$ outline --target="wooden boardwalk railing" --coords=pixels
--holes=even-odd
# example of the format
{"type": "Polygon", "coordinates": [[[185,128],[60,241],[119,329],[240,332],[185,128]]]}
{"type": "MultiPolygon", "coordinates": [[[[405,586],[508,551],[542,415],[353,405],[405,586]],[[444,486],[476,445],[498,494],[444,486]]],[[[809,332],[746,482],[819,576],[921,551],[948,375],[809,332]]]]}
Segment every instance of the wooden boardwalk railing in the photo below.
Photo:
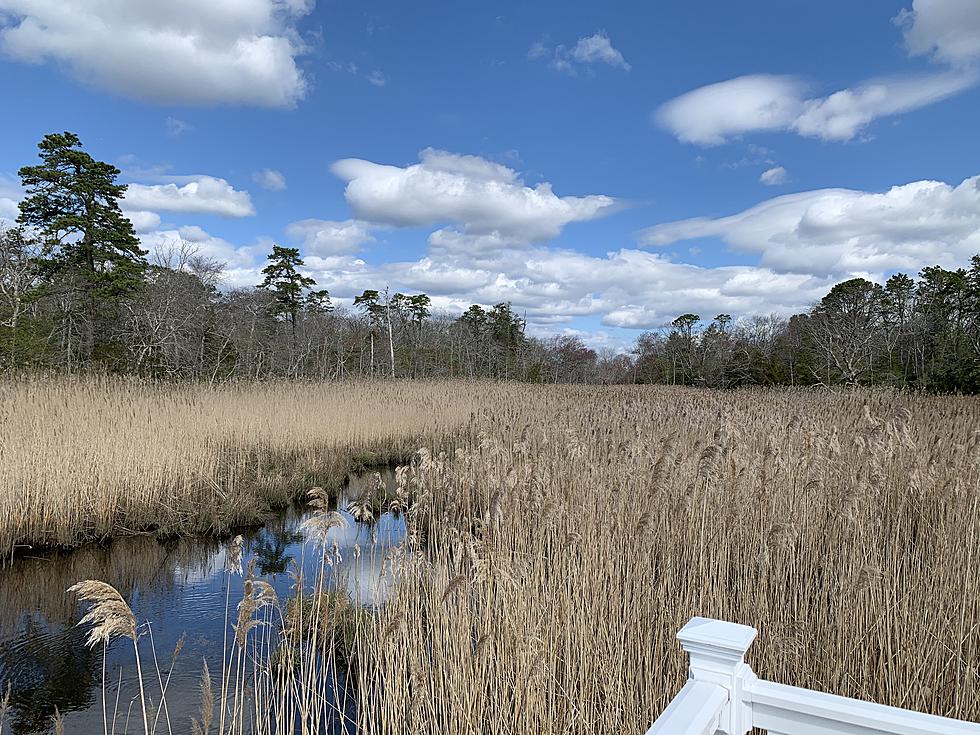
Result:
{"type": "Polygon", "coordinates": [[[770,735],[980,735],[980,724],[935,716],[760,680],[743,659],[757,632],[754,628],[721,621],[697,617],[688,622],[677,635],[690,660],[689,680],[648,731],[647,735],[745,735],[755,728],[766,730],[770,735]]]}

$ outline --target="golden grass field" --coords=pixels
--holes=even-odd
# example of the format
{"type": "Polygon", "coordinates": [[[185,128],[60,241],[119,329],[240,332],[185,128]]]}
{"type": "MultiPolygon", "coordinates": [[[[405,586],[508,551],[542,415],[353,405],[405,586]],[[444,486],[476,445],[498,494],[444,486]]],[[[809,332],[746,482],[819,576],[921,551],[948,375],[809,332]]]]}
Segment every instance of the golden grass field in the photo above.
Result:
{"type": "Polygon", "coordinates": [[[70,547],[81,541],[152,528],[164,533],[217,532],[257,520],[269,505],[280,506],[317,484],[338,484],[357,461],[385,462],[410,455],[421,443],[446,440],[470,417],[474,391],[461,384],[432,384],[425,387],[385,382],[318,385],[275,383],[262,385],[232,384],[218,387],[158,385],[127,379],[0,381],[0,548],[9,556],[15,544],[70,547]]]}
{"type": "MultiPolygon", "coordinates": [[[[765,390],[719,392],[667,387],[557,387],[471,383],[385,383],[157,388],[128,381],[0,383],[0,529],[6,542],[62,542],[149,525],[200,528],[210,512],[229,525],[228,497],[252,508],[340,467],[361,451],[387,458],[426,447],[402,473],[409,529],[395,597],[377,614],[358,617],[353,634],[358,726],[364,733],[436,733],[643,732],[682,684],[687,668],[673,635],[693,615],[719,617],[760,629],[748,659],[760,677],[962,719],[980,719],[980,400],[964,397],[923,397],[890,393],[765,390]]],[[[297,679],[285,687],[270,633],[262,629],[248,690],[267,698],[261,710],[280,713],[299,702],[297,691],[328,676],[308,653],[297,679]],[[292,705],[272,704],[288,690],[292,705]]],[[[304,718],[313,722],[325,714],[307,701],[304,718]]]]}

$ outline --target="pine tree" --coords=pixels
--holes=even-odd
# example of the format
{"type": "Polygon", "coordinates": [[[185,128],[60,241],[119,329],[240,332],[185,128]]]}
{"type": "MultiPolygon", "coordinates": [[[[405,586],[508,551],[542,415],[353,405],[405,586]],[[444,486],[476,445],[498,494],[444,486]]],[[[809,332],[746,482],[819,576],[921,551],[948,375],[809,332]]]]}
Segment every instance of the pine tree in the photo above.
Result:
{"type": "Polygon", "coordinates": [[[316,285],[316,281],[311,277],[303,275],[298,269],[304,265],[298,249],[279,246],[274,244],[272,251],[267,258],[270,263],[261,271],[266,277],[258,287],[274,292],[275,298],[275,315],[286,320],[290,324],[294,340],[298,314],[305,308],[320,311],[330,311],[332,308],[327,290],[306,292],[316,285]]]}
{"type": "Polygon", "coordinates": [[[20,204],[18,222],[43,242],[47,278],[81,295],[86,314],[81,357],[87,365],[95,354],[101,305],[117,301],[140,287],[147,264],[131,222],[122,214],[119,204],[127,186],[115,183],[120,171],[115,166],[96,160],[85,151],[77,134],[66,132],[46,135],[38,145],[41,164],[22,168],[18,171],[27,194],[20,204]]]}

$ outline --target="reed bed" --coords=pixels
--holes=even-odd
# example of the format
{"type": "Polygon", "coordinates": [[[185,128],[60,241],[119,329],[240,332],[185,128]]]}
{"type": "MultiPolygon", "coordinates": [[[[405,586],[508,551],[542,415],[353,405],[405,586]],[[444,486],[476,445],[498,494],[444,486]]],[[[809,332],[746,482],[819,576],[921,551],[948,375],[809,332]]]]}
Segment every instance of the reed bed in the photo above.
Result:
{"type": "Polygon", "coordinates": [[[317,484],[335,488],[356,462],[384,463],[408,456],[423,443],[452,440],[468,417],[477,385],[396,383],[287,384],[161,385],[130,379],[58,379],[0,380],[0,556],[9,556],[17,545],[71,547],[83,541],[153,529],[165,534],[220,532],[260,520],[270,506],[280,506],[317,484]]]}
{"type": "MultiPolygon", "coordinates": [[[[886,392],[710,391],[662,387],[559,387],[470,384],[363,385],[322,387],[290,400],[287,388],[224,387],[206,399],[195,389],[156,389],[155,405],[174,405],[174,415],[197,416],[202,400],[226,407],[219,418],[205,415],[202,434],[243,447],[270,446],[284,455],[294,449],[315,459],[316,446],[349,448],[379,433],[321,441],[338,419],[314,415],[317,407],[345,406],[352,420],[375,415],[381,437],[431,438],[399,472],[394,504],[407,517],[408,535],[390,563],[398,571],[393,596],[382,608],[344,628],[343,666],[321,632],[338,630],[338,604],[299,605],[307,619],[298,623],[284,600],[251,610],[265,625],[228,624],[238,652],[230,642],[226,670],[209,678],[212,732],[299,732],[428,733],[643,732],[683,683],[687,667],[673,636],[692,615],[706,615],[754,626],[761,632],[748,657],[757,674],[777,681],[967,720],[980,720],[980,400],[962,397],[919,397],[886,392]],[[296,414],[274,409],[293,399],[296,414]]],[[[132,508],[123,490],[102,472],[90,486],[132,508]]],[[[183,458],[161,450],[152,467],[169,466],[174,476],[191,477],[183,458]]],[[[324,564],[330,564],[331,515],[315,529],[324,564]]],[[[73,434],[94,452],[106,440],[73,434]]],[[[29,527],[46,530],[58,505],[29,527]]],[[[128,425],[158,421],[136,410],[128,425]]],[[[210,449],[187,453],[198,464],[210,449]]],[[[18,517],[6,498],[3,518],[18,517]]],[[[181,446],[195,446],[187,428],[181,446]]],[[[42,421],[37,434],[56,432],[42,421]]]]}
{"type": "Polygon", "coordinates": [[[359,729],[366,733],[426,732],[431,733],[642,732],[683,684],[687,666],[673,636],[692,615],[707,615],[754,626],[761,632],[748,657],[760,677],[967,720],[980,720],[977,645],[980,640],[980,532],[980,402],[965,398],[917,398],[892,394],[759,392],[727,393],[625,388],[605,390],[575,389],[499,409],[486,422],[474,444],[447,457],[424,452],[413,471],[417,489],[399,592],[359,640],[359,729]]]}

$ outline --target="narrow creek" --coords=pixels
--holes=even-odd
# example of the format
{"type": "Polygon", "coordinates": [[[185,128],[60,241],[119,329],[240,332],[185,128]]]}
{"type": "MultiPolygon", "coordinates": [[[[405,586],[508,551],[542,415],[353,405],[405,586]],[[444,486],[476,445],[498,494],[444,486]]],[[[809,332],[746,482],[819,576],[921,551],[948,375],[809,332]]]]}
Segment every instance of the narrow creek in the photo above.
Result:
{"type": "MultiPolygon", "coordinates": [[[[117,539],[108,544],[84,546],[69,553],[21,558],[0,571],[0,702],[9,688],[10,696],[5,731],[17,735],[50,732],[56,709],[64,717],[65,733],[103,733],[101,645],[92,651],[85,646],[88,629],[76,625],[86,610],[65,593],[69,586],[84,579],[99,579],[113,584],[130,604],[139,623],[147,621],[160,668],[166,677],[177,641],[186,636],[166,692],[173,732],[190,732],[189,717],[197,714],[202,668],[206,660],[212,673],[221,670],[226,595],[230,581],[231,613],[242,596],[242,577],[224,572],[227,543],[205,538],[188,538],[162,542],[149,535],[117,539]]],[[[387,511],[370,523],[356,521],[346,510],[348,502],[373,488],[377,481],[373,472],[350,477],[335,504],[347,521],[347,528],[331,528],[328,539],[338,545],[342,560],[329,568],[329,585],[345,592],[353,603],[372,608],[384,602],[392,583],[392,549],[405,538],[405,520],[387,511]]],[[[312,580],[319,555],[300,528],[306,516],[292,509],[259,528],[244,533],[244,565],[254,560],[256,577],[268,581],[283,599],[293,593],[295,567],[302,566],[305,580],[312,580]]],[[[129,732],[141,731],[137,682],[130,640],[115,640],[108,649],[105,675],[112,699],[121,676],[117,733],[122,731],[126,713],[133,701],[129,732]]],[[[147,662],[153,663],[147,634],[140,639],[145,679],[157,673],[146,671],[147,662]]],[[[392,471],[380,473],[389,495],[396,485],[392,471]]]]}

